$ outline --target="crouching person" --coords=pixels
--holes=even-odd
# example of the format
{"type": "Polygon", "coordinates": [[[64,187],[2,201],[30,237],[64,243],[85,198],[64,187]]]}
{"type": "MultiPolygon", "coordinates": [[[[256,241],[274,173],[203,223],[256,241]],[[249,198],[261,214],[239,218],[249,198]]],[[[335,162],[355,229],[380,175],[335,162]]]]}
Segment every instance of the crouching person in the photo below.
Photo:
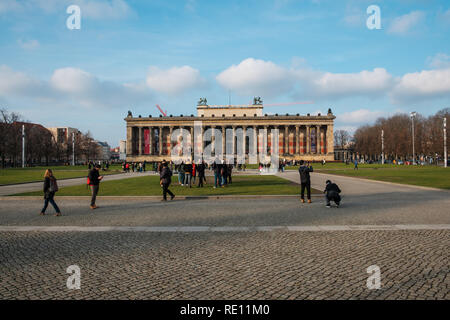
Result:
{"type": "Polygon", "coordinates": [[[326,207],[329,208],[331,207],[330,202],[334,201],[337,207],[339,207],[341,199],[340,195],[341,191],[337,185],[329,180],[327,180],[326,183],[326,187],[324,191],[326,200],[326,207]]]}
{"type": "Polygon", "coordinates": [[[164,161],[162,164],[162,169],[160,173],[160,184],[163,190],[163,199],[160,201],[167,201],[167,192],[171,197],[171,201],[176,196],[168,189],[170,185],[171,181],[172,171],[168,168],[168,163],[164,161]]]}

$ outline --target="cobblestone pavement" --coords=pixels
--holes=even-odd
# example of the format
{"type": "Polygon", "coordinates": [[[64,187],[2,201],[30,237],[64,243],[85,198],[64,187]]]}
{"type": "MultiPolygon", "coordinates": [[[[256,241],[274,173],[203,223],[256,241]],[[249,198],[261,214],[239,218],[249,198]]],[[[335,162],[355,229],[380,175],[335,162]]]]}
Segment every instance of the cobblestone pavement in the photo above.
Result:
{"type": "Polygon", "coordinates": [[[450,299],[450,275],[449,258],[450,230],[435,231],[424,230],[420,231],[351,231],[317,232],[177,233],[115,232],[0,232],[0,299],[6,299],[360,299],[450,299]],[[66,268],[75,264],[81,268],[81,290],[69,290],[66,286],[67,277],[66,268]],[[381,271],[381,289],[369,290],[365,284],[369,275],[365,270],[371,265],[378,265],[381,271]]]}
{"type": "MultiPolygon", "coordinates": [[[[139,199],[99,199],[100,209],[91,212],[83,200],[55,198],[65,215],[59,217],[38,215],[43,200],[1,199],[0,205],[0,299],[297,299],[450,299],[450,229],[450,199],[448,192],[406,187],[335,177],[344,193],[342,207],[327,209],[322,198],[314,198],[312,204],[301,204],[298,199],[266,199],[175,200],[164,203],[139,199]],[[68,275],[65,270],[71,265],[78,265],[81,269],[81,290],[69,290],[66,286],[68,275]],[[370,265],[379,265],[381,272],[381,289],[369,290],[366,285],[369,275],[366,271],[370,265]],[[40,231],[36,228],[23,228],[29,231],[10,231],[7,226],[41,226],[68,227],[64,229],[40,231]],[[107,227],[85,232],[81,229],[74,231],[78,227],[107,227]],[[384,226],[392,227],[408,224],[409,228],[383,230],[384,226]],[[158,232],[158,227],[170,227],[177,232],[158,232]],[[135,227],[126,231],[119,228],[109,232],[108,227],[135,227]],[[364,231],[351,228],[363,225],[370,225],[364,231]],[[413,225],[425,225],[417,230],[412,229],[413,225]],[[221,232],[210,232],[222,226],[221,232]]],[[[315,175],[312,180],[319,186],[327,176],[315,175]]],[[[298,179],[294,173],[288,173],[287,178],[298,179]]]]}

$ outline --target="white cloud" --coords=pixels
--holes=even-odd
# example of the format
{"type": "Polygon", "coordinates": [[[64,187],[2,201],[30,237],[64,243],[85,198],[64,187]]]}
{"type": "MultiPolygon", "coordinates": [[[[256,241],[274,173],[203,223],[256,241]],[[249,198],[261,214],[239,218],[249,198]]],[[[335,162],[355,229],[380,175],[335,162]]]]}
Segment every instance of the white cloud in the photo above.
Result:
{"type": "Polygon", "coordinates": [[[199,71],[189,66],[175,67],[165,70],[152,66],[149,70],[147,77],[147,85],[155,91],[171,95],[184,93],[185,91],[205,87],[206,85],[206,80],[201,77],[199,71]]]}
{"type": "Polygon", "coordinates": [[[35,40],[32,40],[24,41],[20,39],[18,41],[19,46],[26,50],[32,50],[37,48],[40,46],[39,41],[35,40]]]}
{"type": "Polygon", "coordinates": [[[244,60],[238,65],[233,65],[220,73],[216,78],[219,84],[225,88],[236,92],[242,95],[260,95],[265,97],[282,94],[291,90],[293,85],[293,76],[290,71],[275,64],[269,61],[266,61],[250,58],[244,60]]]}
{"type": "Polygon", "coordinates": [[[336,115],[336,119],[339,123],[348,125],[355,124],[367,123],[372,122],[378,118],[384,115],[384,111],[373,111],[366,109],[361,109],[353,111],[344,113],[343,113],[336,115]]]}
{"type": "Polygon", "coordinates": [[[422,11],[413,11],[413,12],[398,17],[394,19],[388,29],[388,33],[395,34],[406,34],[409,32],[424,19],[425,15],[422,11]]]}
{"type": "Polygon", "coordinates": [[[151,92],[147,89],[143,90],[142,85],[136,84],[121,84],[109,81],[102,81],[95,76],[83,70],[74,68],[64,68],[55,70],[49,81],[43,80],[35,79],[21,72],[17,72],[6,66],[0,66],[0,98],[8,99],[12,97],[29,100],[37,107],[39,107],[40,102],[44,101],[55,106],[68,103],[74,107],[97,108],[122,108],[130,105],[147,101],[152,98],[151,92]]]}
{"type": "Polygon", "coordinates": [[[333,73],[327,72],[309,79],[303,80],[304,84],[309,88],[310,93],[312,93],[316,96],[338,97],[351,96],[384,94],[392,84],[393,78],[384,68],[376,68],[372,71],[367,71],[365,70],[358,73],[333,73]]]}
{"type": "Polygon", "coordinates": [[[446,54],[442,53],[439,53],[435,55],[435,56],[427,58],[427,63],[431,68],[440,69],[450,68],[450,56],[446,54]]]}
{"type": "Polygon", "coordinates": [[[419,99],[432,99],[446,97],[450,97],[450,68],[445,69],[433,70],[426,70],[419,72],[405,74],[400,78],[398,83],[395,87],[391,94],[391,96],[395,102],[409,101],[419,99]]]}

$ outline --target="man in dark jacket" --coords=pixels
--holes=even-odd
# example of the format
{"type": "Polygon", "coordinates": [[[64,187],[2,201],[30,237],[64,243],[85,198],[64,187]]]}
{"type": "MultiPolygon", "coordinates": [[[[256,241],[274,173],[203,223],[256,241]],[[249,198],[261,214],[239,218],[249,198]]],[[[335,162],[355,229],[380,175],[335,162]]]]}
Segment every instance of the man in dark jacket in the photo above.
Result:
{"type": "Polygon", "coordinates": [[[212,168],[214,172],[214,187],[212,188],[216,188],[221,186],[221,177],[222,165],[218,159],[216,159],[212,165],[212,168]]]}
{"type": "Polygon", "coordinates": [[[95,203],[96,202],[96,198],[99,190],[99,186],[100,182],[103,178],[103,176],[100,176],[99,171],[101,167],[98,163],[93,169],[89,171],[89,184],[91,191],[92,195],[90,207],[91,209],[95,209],[98,208],[95,203]]]}
{"type": "Polygon", "coordinates": [[[175,196],[172,192],[168,189],[171,183],[171,179],[172,173],[168,166],[167,162],[164,161],[162,164],[162,168],[160,174],[160,184],[163,190],[163,199],[160,201],[167,201],[167,193],[171,196],[171,200],[173,200],[175,196]]]}
{"type": "Polygon", "coordinates": [[[204,161],[196,166],[196,170],[198,174],[198,187],[203,187],[203,182],[206,181],[205,174],[205,166],[204,161]]]}
{"type": "Polygon", "coordinates": [[[304,192],[306,187],[307,193],[308,204],[309,203],[311,203],[311,187],[310,176],[310,172],[314,172],[312,166],[307,166],[310,164],[304,165],[304,160],[301,160],[299,170],[301,186],[301,200],[303,204],[305,202],[304,197],[304,192]]]}
{"type": "Polygon", "coordinates": [[[329,180],[327,180],[326,183],[326,187],[324,191],[326,200],[326,207],[329,208],[331,207],[330,202],[330,201],[334,201],[335,202],[337,207],[339,207],[341,199],[340,195],[341,191],[337,185],[329,180]]]}

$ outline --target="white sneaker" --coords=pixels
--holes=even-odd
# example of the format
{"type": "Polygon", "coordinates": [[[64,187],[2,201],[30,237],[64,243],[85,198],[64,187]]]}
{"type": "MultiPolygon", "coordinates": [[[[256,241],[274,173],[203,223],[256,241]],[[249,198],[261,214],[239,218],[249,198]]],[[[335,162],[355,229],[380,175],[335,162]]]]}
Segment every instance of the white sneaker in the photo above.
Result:
{"type": "Polygon", "coordinates": [[[331,206],[330,205],[326,205],[327,208],[331,208],[331,206]]]}

